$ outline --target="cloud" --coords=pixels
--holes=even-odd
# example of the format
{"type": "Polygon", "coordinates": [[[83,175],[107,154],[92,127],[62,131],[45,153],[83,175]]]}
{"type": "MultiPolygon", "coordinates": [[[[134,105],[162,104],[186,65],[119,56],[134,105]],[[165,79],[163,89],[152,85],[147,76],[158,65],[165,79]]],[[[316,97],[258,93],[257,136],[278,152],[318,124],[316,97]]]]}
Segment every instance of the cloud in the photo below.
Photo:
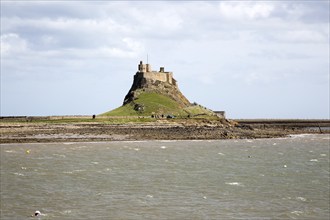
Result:
{"type": "Polygon", "coordinates": [[[99,44],[110,43],[114,40],[120,38],[119,35],[125,35],[129,34],[129,28],[121,26],[110,18],[102,20],[90,19],[64,18],[60,18],[52,19],[48,18],[36,19],[28,19],[15,17],[13,18],[8,18],[4,19],[4,32],[18,32],[23,36],[30,41],[32,45],[39,49],[40,45],[40,41],[45,41],[44,37],[47,36],[53,40],[53,46],[58,48],[69,47],[94,47],[99,44]],[[93,39],[99,39],[96,41],[93,39]]]}
{"type": "Polygon", "coordinates": [[[274,37],[275,39],[283,42],[294,43],[327,43],[329,39],[326,33],[322,33],[322,31],[312,30],[307,30],[309,29],[305,30],[290,30],[279,33],[277,33],[274,37]]]}
{"type": "Polygon", "coordinates": [[[123,48],[109,47],[102,47],[98,49],[95,50],[94,53],[92,51],[92,56],[100,57],[110,57],[129,58],[133,58],[137,57],[143,52],[145,52],[144,46],[139,42],[130,38],[123,38],[122,41],[124,43],[124,47],[123,48]]]}
{"type": "Polygon", "coordinates": [[[279,3],[276,11],[274,15],[284,20],[289,21],[289,20],[294,21],[298,21],[307,24],[320,24],[318,23],[324,24],[328,23],[329,19],[329,6],[330,2],[328,1],[296,1],[298,2],[290,1],[284,1],[279,3]]]}
{"type": "Polygon", "coordinates": [[[228,21],[238,21],[246,23],[250,21],[265,21],[269,22],[270,20],[285,21],[303,23],[309,23],[313,24],[320,23],[328,23],[329,13],[329,1],[319,1],[315,2],[309,1],[234,1],[232,2],[228,1],[224,1],[219,3],[218,8],[220,15],[228,21]]]}
{"type": "Polygon", "coordinates": [[[147,10],[142,7],[138,8],[134,8],[128,9],[127,14],[130,14],[131,18],[135,23],[139,24],[135,29],[135,31],[140,32],[146,32],[165,33],[172,32],[177,30],[181,28],[182,20],[181,16],[177,11],[170,7],[165,10],[157,7],[157,9],[147,10]]]}
{"type": "Polygon", "coordinates": [[[235,74],[233,77],[234,80],[237,80],[242,82],[248,85],[248,86],[255,85],[269,85],[270,83],[274,83],[277,81],[282,80],[286,80],[284,79],[288,77],[284,74],[273,74],[269,72],[262,71],[263,72],[257,72],[257,71],[261,71],[260,70],[256,69],[256,72],[253,72],[243,73],[235,74]]]}
{"type": "Polygon", "coordinates": [[[7,34],[1,35],[1,54],[3,58],[7,58],[5,57],[9,56],[14,53],[15,54],[22,53],[27,51],[27,44],[26,40],[22,39],[18,34],[13,33],[9,33],[7,34]]]}
{"type": "Polygon", "coordinates": [[[243,20],[247,19],[251,20],[268,18],[271,14],[271,13],[274,9],[274,7],[272,3],[268,2],[220,2],[219,7],[219,11],[222,16],[227,19],[239,20],[243,20]]]}

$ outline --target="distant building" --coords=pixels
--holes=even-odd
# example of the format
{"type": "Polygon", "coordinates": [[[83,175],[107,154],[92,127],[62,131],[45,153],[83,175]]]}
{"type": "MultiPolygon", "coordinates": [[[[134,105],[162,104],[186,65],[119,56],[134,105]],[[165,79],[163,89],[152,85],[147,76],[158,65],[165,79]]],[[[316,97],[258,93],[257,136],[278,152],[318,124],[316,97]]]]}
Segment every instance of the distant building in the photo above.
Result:
{"type": "Polygon", "coordinates": [[[218,117],[222,118],[226,118],[225,115],[225,111],[214,111],[214,112],[218,117]]]}

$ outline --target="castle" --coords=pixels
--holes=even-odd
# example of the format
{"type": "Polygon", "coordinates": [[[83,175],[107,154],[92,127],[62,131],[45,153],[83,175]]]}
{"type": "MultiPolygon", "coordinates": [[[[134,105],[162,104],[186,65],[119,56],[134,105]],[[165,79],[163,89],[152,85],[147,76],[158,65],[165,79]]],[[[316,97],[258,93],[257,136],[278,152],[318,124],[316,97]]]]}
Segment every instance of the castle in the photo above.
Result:
{"type": "Polygon", "coordinates": [[[173,77],[173,72],[165,72],[164,67],[160,67],[160,71],[153,71],[150,64],[144,64],[141,60],[138,66],[138,70],[134,76],[134,80],[131,88],[127,94],[124,99],[123,105],[130,103],[136,99],[141,92],[151,92],[165,95],[171,98],[179,103],[182,107],[186,107],[191,105],[189,101],[179,90],[177,81],[173,77]]]}
{"type": "Polygon", "coordinates": [[[151,70],[151,65],[149,64],[143,64],[143,62],[141,60],[138,66],[138,72],[136,73],[136,77],[139,78],[144,78],[149,80],[156,81],[165,82],[170,84],[174,86],[177,86],[177,82],[173,77],[173,73],[171,72],[166,72],[164,71],[164,67],[160,67],[160,68],[159,72],[151,70]]]}

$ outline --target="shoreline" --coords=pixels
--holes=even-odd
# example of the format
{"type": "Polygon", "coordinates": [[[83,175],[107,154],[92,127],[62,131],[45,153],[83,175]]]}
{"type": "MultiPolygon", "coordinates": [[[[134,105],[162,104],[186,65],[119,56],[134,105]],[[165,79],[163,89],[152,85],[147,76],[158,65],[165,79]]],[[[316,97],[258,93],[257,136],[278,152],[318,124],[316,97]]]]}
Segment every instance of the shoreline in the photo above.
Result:
{"type": "Polygon", "coordinates": [[[133,123],[115,124],[100,122],[69,122],[65,123],[35,122],[5,122],[0,124],[0,144],[11,143],[43,143],[66,142],[98,142],[121,141],[161,140],[209,140],[232,139],[246,139],[275,138],[288,137],[289,135],[310,134],[330,134],[330,120],[325,120],[323,124],[303,121],[302,123],[293,123],[269,121],[265,124],[248,121],[233,122],[225,124],[217,122],[192,123],[179,121],[163,121],[159,122],[141,123],[133,123]]]}
{"type": "Polygon", "coordinates": [[[281,137],[273,137],[261,138],[247,139],[249,138],[243,139],[245,138],[237,139],[174,139],[170,140],[164,139],[152,139],[130,140],[114,140],[108,141],[104,140],[98,141],[89,141],[85,140],[73,141],[60,141],[38,142],[16,142],[0,143],[0,147],[1,145],[5,145],[26,144],[60,144],[60,143],[68,145],[80,143],[102,143],[131,142],[141,143],[146,142],[152,141],[159,142],[178,142],[176,141],[182,142],[186,141],[188,142],[193,141],[191,142],[209,141],[232,140],[253,140],[274,139],[284,139],[291,138],[293,139],[298,137],[311,136],[329,137],[326,139],[330,140],[330,133],[301,133],[299,134],[295,134],[289,135],[291,134],[281,137]]]}

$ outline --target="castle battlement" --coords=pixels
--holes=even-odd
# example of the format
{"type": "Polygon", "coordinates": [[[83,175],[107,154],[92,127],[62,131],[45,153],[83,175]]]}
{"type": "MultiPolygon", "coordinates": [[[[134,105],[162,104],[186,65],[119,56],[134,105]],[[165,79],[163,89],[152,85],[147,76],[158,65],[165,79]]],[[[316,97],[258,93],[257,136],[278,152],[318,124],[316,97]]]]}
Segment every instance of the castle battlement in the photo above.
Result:
{"type": "Polygon", "coordinates": [[[143,64],[143,62],[141,60],[138,66],[138,70],[137,75],[140,77],[151,80],[156,81],[166,82],[172,85],[175,85],[176,87],[176,81],[173,77],[173,73],[171,72],[165,72],[164,69],[166,68],[162,67],[161,66],[159,71],[153,71],[150,64],[143,64]]]}

